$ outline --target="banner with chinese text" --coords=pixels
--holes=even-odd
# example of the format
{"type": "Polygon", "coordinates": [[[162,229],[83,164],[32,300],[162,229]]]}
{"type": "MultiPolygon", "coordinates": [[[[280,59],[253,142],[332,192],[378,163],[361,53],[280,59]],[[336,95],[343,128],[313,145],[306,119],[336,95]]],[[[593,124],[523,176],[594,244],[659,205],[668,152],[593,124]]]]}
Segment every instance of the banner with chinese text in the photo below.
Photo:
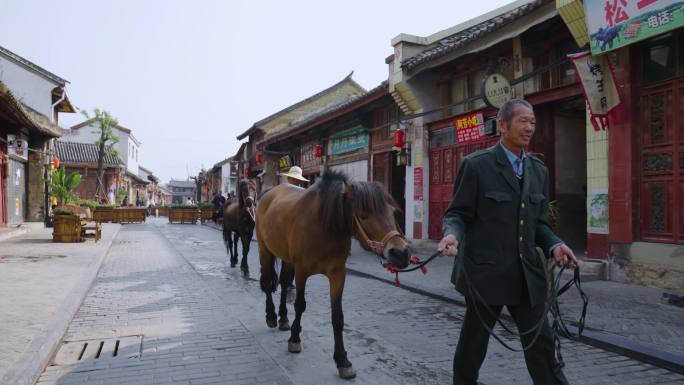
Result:
{"type": "Polygon", "coordinates": [[[457,141],[459,143],[464,143],[482,140],[485,138],[484,131],[484,118],[482,112],[464,115],[455,118],[454,123],[457,141]]]}
{"type": "Polygon", "coordinates": [[[319,145],[317,141],[312,141],[306,143],[301,146],[301,155],[302,165],[301,165],[303,169],[319,166],[321,163],[321,157],[316,157],[315,152],[315,146],[319,145]]]}
{"type": "Polygon", "coordinates": [[[596,55],[646,39],[650,37],[679,27],[684,25],[683,1],[665,0],[584,0],[585,13],[590,39],[591,53],[596,55]]]}
{"type": "Polygon", "coordinates": [[[620,104],[620,100],[619,95],[608,59],[606,55],[592,56],[589,50],[581,53],[569,56],[573,61],[583,87],[586,99],[589,105],[591,116],[591,121],[595,130],[606,129],[608,124],[607,115],[611,110],[620,104]]]}

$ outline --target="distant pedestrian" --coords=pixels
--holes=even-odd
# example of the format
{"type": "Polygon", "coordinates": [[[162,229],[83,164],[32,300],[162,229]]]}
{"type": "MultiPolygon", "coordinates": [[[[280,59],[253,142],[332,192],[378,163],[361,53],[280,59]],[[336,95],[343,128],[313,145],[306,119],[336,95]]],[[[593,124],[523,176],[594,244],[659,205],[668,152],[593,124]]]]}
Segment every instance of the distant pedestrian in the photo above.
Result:
{"type": "Polygon", "coordinates": [[[191,198],[189,196],[186,201],[186,205],[193,205],[193,202],[191,198]]]}

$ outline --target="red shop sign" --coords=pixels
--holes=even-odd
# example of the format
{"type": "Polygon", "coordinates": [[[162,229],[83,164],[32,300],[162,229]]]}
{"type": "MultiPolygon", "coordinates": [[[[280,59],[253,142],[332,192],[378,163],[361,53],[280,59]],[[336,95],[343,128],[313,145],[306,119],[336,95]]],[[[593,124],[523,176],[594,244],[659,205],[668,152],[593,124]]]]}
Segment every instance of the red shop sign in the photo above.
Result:
{"type": "Polygon", "coordinates": [[[482,140],[486,137],[484,133],[484,118],[482,112],[464,115],[455,118],[454,123],[457,141],[459,143],[464,143],[482,140]]]}

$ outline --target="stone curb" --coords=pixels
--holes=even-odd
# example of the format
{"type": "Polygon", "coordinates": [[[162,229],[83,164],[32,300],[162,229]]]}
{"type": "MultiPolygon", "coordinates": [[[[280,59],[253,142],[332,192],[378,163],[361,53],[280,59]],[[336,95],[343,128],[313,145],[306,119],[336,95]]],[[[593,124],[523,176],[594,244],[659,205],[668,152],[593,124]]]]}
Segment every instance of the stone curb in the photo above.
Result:
{"type": "Polygon", "coordinates": [[[14,363],[0,380],[1,385],[33,385],[42,373],[59,346],[70,323],[77,312],[95,281],[105,258],[106,258],[121,227],[120,225],[115,228],[109,245],[103,253],[102,252],[82,276],[81,284],[76,286],[68,295],[62,310],[48,325],[45,331],[36,336],[31,342],[25,352],[14,363]]]}

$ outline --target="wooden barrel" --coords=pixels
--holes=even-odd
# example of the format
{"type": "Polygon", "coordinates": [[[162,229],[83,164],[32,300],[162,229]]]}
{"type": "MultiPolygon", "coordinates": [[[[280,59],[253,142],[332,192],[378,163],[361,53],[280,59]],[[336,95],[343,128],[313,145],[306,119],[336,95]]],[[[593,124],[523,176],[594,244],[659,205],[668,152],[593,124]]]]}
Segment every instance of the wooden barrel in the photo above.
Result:
{"type": "Polygon", "coordinates": [[[81,242],[81,232],[80,217],[73,215],[57,214],[54,216],[53,227],[53,242],[65,243],[76,242],[81,242]]]}

